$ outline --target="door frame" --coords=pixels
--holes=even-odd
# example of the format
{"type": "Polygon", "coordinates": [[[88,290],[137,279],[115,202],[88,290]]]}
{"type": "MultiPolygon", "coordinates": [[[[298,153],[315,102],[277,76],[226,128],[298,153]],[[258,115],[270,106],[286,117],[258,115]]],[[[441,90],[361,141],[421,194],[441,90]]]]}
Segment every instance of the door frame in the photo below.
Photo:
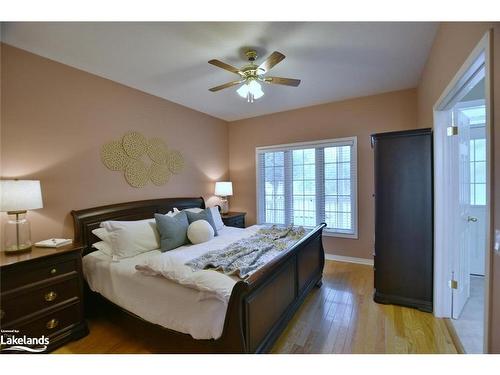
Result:
{"type": "Polygon", "coordinates": [[[444,163],[444,154],[446,138],[446,131],[438,121],[440,115],[451,99],[465,84],[464,78],[481,55],[484,54],[485,74],[485,88],[486,122],[485,126],[487,163],[486,190],[487,203],[486,216],[486,242],[488,248],[485,255],[485,286],[484,327],[483,347],[485,352],[489,352],[489,331],[490,319],[489,315],[491,272],[491,255],[493,247],[493,228],[492,221],[493,215],[491,182],[492,172],[492,100],[492,52],[492,30],[490,29],[480,40],[443,92],[433,107],[434,121],[434,172],[435,176],[434,193],[435,198],[434,213],[434,313],[436,317],[451,318],[451,312],[452,294],[448,283],[451,275],[451,252],[446,243],[449,228],[446,224],[446,205],[444,201],[446,197],[447,183],[446,167],[444,163]]]}

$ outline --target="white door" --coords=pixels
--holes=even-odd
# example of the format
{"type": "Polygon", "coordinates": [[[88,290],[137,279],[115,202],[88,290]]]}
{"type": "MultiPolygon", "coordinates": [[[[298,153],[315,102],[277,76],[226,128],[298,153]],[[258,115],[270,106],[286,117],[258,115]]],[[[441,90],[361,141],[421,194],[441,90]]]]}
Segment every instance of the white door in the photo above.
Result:
{"type": "Polygon", "coordinates": [[[473,275],[485,276],[485,259],[487,246],[486,239],[486,205],[472,205],[470,209],[470,216],[477,221],[471,223],[471,233],[470,238],[471,242],[470,247],[470,273],[473,275]]]}
{"type": "Polygon", "coordinates": [[[470,151],[471,159],[471,216],[476,220],[471,227],[471,267],[470,272],[474,275],[485,276],[485,261],[487,249],[487,240],[486,236],[487,232],[486,197],[486,173],[487,169],[486,154],[486,134],[484,124],[486,120],[484,101],[477,101],[472,103],[462,111],[466,116],[470,108],[473,111],[469,117],[473,122],[476,115],[476,126],[471,127],[470,131],[471,143],[470,151]]]}
{"type": "Polygon", "coordinates": [[[455,242],[453,258],[453,279],[458,283],[452,290],[452,318],[458,319],[470,295],[470,266],[471,228],[472,221],[470,210],[470,158],[469,154],[470,150],[470,131],[468,118],[459,111],[455,111],[455,121],[458,128],[458,136],[451,137],[456,139],[456,155],[458,163],[457,168],[456,167],[458,184],[454,185],[459,189],[456,191],[458,200],[456,207],[455,224],[456,222],[455,242]]]}

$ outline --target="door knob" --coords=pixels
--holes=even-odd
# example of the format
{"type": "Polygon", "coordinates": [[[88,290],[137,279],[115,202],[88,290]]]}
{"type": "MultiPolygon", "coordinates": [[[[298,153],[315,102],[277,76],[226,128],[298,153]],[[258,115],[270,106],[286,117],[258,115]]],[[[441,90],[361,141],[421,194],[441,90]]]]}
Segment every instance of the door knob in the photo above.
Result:
{"type": "Polygon", "coordinates": [[[476,217],[468,216],[467,221],[470,222],[477,222],[478,220],[476,217]]]}

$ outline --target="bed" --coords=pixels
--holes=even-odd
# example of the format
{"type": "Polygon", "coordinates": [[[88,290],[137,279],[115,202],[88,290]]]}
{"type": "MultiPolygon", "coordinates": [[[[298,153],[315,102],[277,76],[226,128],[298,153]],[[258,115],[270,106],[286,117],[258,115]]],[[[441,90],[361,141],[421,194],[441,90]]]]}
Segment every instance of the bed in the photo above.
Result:
{"type": "MultiPolygon", "coordinates": [[[[87,313],[96,315],[109,309],[114,310],[129,330],[154,343],[154,351],[169,353],[256,353],[267,352],[312,288],[321,285],[324,257],[322,242],[322,231],[325,224],[317,226],[291,248],[279,255],[245,280],[236,279],[228,303],[212,298],[200,299],[198,292],[160,277],[144,276],[133,268],[142,258],[152,256],[158,250],[138,255],[138,259],[122,260],[117,263],[91,246],[100,240],[92,234],[92,230],[98,228],[103,220],[137,220],[151,218],[156,213],[166,213],[175,207],[180,210],[190,208],[205,208],[204,198],[166,198],[125,203],[72,211],[75,226],[75,240],[84,246],[83,255],[84,272],[87,283],[85,303],[87,313]],[[155,300],[154,295],[164,296],[155,300]]],[[[242,233],[252,234],[252,228],[244,229],[225,227],[217,241],[225,241],[229,238],[239,238],[242,233]]],[[[194,245],[188,251],[197,251],[194,245]]]]}

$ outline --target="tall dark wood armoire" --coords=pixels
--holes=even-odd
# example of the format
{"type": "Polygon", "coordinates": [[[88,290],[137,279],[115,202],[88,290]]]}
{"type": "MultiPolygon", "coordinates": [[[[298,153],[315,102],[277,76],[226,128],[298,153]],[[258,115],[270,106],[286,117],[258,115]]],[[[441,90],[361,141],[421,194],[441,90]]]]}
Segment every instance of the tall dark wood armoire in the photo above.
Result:
{"type": "Polygon", "coordinates": [[[379,303],[403,305],[431,312],[433,307],[433,162],[432,133],[431,129],[419,129],[414,130],[372,134],[372,146],[374,150],[375,171],[375,209],[374,300],[379,303]]]}

